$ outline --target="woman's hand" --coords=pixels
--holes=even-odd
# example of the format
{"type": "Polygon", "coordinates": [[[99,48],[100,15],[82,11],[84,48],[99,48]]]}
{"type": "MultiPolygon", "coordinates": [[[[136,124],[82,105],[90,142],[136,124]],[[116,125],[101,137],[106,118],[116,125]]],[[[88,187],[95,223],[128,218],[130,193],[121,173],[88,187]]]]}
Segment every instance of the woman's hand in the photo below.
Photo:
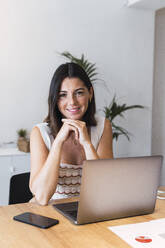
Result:
{"type": "Polygon", "coordinates": [[[62,121],[64,124],[64,126],[69,126],[70,130],[74,131],[75,133],[75,138],[79,141],[81,145],[84,145],[88,143],[88,144],[91,143],[90,138],[88,134],[87,127],[86,128],[86,123],[82,121],[78,120],[64,119],[62,119],[62,121]]]}
{"type": "Polygon", "coordinates": [[[68,137],[70,132],[73,131],[75,134],[75,138],[78,140],[79,135],[78,130],[75,126],[71,125],[66,122],[62,121],[64,122],[62,126],[55,139],[55,140],[63,143],[63,142],[67,140],[68,137]]]}

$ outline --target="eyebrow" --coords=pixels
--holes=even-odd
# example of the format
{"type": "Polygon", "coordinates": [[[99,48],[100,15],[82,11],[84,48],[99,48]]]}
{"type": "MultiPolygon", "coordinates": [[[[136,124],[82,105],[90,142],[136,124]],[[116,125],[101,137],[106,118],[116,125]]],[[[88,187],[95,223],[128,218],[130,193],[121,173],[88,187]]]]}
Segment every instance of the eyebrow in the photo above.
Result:
{"type": "MultiPolygon", "coordinates": [[[[74,91],[85,90],[85,88],[84,88],[79,88],[74,91]]],[[[64,90],[60,90],[62,91],[59,91],[59,93],[64,92],[68,92],[64,90]]]]}

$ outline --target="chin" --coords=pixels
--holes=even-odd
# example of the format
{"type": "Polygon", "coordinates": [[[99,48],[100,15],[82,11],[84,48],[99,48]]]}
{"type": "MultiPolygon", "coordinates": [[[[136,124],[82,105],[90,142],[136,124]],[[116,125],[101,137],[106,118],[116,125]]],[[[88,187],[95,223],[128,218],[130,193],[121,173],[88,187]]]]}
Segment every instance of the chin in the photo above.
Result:
{"type": "Polygon", "coordinates": [[[67,119],[76,120],[81,120],[83,117],[83,115],[67,115],[66,117],[67,119]]]}
{"type": "Polygon", "coordinates": [[[82,118],[82,116],[71,116],[67,119],[77,120],[81,120],[82,118]]]}

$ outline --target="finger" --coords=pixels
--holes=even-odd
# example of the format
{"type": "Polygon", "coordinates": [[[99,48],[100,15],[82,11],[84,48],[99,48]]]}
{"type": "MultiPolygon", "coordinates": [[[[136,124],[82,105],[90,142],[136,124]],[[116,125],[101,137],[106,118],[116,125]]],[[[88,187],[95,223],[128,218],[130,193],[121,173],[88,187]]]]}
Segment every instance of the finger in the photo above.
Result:
{"type": "Polygon", "coordinates": [[[69,135],[70,130],[71,132],[72,130],[75,134],[75,138],[78,139],[78,132],[77,128],[72,125],[70,125],[70,124],[65,122],[63,125],[65,131],[66,129],[69,135]]]}
{"type": "Polygon", "coordinates": [[[72,126],[71,127],[72,129],[75,133],[75,139],[78,140],[79,138],[79,134],[78,129],[72,126]]]}
{"type": "Polygon", "coordinates": [[[76,132],[75,133],[75,137],[78,141],[79,137],[79,133],[78,129],[74,126],[69,124],[66,124],[69,126],[69,130],[76,132]]]}
{"type": "Polygon", "coordinates": [[[63,122],[72,121],[73,121],[75,120],[67,119],[64,118],[60,120],[63,122]]]}
{"type": "Polygon", "coordinates": [[[61,119],[61,121],[65,123],[66,122],[71,123],[84,124],[86,123],[84,122],[79,120],[65,119],[61,119]]]}
{"type": "Polygon", "coordinates": [[[82,127],[86,126],[86,123],[78,120],[74,120],[66,119],[62,122],[67,123],[76,127],[79,129],[80,128],[84,128],[82,127]]]}

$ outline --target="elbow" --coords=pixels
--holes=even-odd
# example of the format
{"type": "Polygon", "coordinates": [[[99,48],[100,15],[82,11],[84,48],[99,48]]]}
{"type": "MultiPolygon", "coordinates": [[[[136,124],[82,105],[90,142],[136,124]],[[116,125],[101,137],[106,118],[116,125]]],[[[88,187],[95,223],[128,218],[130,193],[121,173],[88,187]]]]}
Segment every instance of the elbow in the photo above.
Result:
{"type": "Polygon", "coordinates": [[[36,201],[39,205],[43,206],[47,206],[49,201],[48,197],[42,194],[37,193],[39,194],[37,194],[36,192],[35,197],[36,201]]]}
{"type": "Polygon", "coordinates": [[[37,204],[44,206],[48,205],[49,199],[47,195],[40,190],[41,191],[34,190],[34,188],[31,184],[30,187],[30,189],[34,197],[37,204]]]}
{"type": "Polygon", "coordinates": [[[47,206],[49,201],[50,200],[45,199],[42,197],[35,197],[38,204],[42,206],[47,206]]]}

